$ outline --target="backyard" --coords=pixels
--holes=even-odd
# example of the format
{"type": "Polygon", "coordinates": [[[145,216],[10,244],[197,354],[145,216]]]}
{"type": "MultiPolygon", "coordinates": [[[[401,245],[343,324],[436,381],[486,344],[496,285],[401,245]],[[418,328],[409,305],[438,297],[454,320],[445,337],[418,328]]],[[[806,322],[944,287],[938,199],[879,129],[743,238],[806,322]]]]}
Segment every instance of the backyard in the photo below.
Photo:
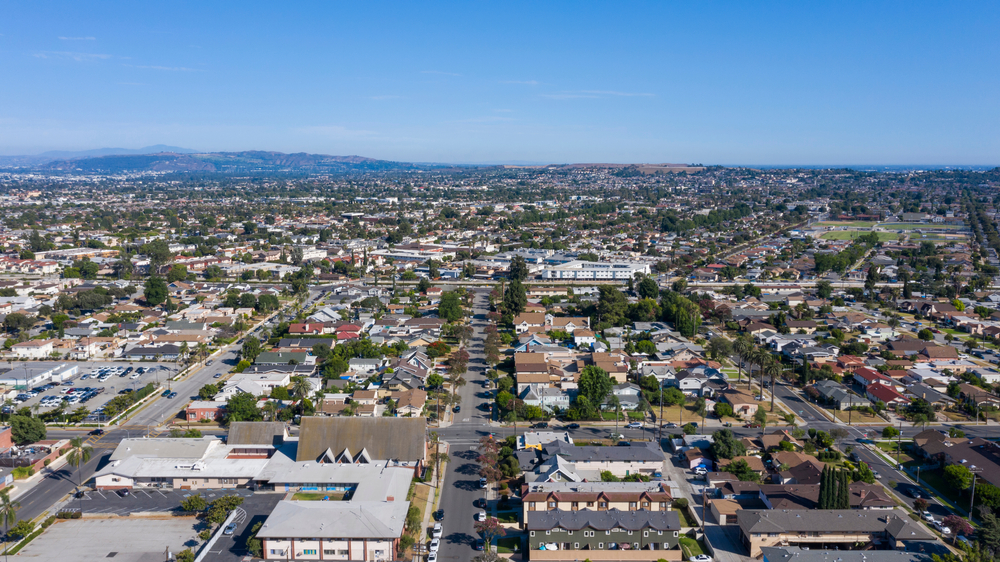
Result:
{"type": "Polygon", "coordinates": [[[679,538],[679,543],[684,554],[684,559],[689,559],[692,557],[706,553],[706,549],[702,542],[686,536],[684,536],[679,538]]]}

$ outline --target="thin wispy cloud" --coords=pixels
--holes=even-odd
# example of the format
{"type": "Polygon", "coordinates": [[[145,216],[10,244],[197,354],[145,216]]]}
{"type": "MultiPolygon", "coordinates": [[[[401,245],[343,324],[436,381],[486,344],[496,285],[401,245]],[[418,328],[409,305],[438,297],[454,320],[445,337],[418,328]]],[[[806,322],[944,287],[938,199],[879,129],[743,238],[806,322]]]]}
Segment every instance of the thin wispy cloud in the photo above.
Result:
{"type": "Polygon", "coordinates": [[[601,96],[635,97],[654,97],[656,94],[648,93],[637,93],[614,91],[609,91],[590,90],[581,92],[585,94],[591,94],[601,96]]]}
{"type": "Polygon", "coordinates": [[[33,55],[34,57],[44,59],[54,59],[71,60],[81,62],[99,60],[105,60],[115,58],[114,55],[89,53],[54,51],[42,51],[33,55]]]}
{"type": "Polygon", "coordinates": [[[123,65],[132,68],[177,72],[205,72],[205,70],[185,67],[174,67],[150,65],[123,65]]]}
{"type": "Polygon", "coordinates": [[[533,86],[539,84],[539,82],[535,80],[528,80],[524,81],[514,80],[505,80],[500,83],[507,84],[531,85],[533,86]]]}
{"type": "Polygon", "coordinates": [[[482,117],[477,117],[453,121],[459,123],[484,123],[501,122],[514,121],[514,119],[509,117],[493,116],[486,116],[482,117]]]}
{"type": "Polygon", "coordinates": [[[583,90],[581,91],[575,91],[540,94],[541,97],[548,99],[560,100],[577,99],[599,99],[613,97],[654,97],[656,94],[648,93],[638,93],[615,91],[593,90],[583,90]]]}
{"type": "Polygon", "coordinates": [[[64,41],[95,41],[97,38],[89,36],[85,37],[71,37],[61,36],[57,38],[64,41]]]}
{"type": "Polygon", "coordinates": [[[420,72],[423,74],[429,74],[449,76],[458,77],[462,76],[461,74],[457,73],[448,72],[432,70],[425,70],[420,72]]]}

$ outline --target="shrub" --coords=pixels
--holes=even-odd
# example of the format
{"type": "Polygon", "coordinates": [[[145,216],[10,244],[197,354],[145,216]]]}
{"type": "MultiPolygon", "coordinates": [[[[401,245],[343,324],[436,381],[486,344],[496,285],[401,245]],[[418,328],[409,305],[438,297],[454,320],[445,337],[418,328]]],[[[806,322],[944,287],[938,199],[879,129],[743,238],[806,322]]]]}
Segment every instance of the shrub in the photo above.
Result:
{"type": "Polygon", "coordinates": [[[508,483],[506,482],[501,482],[499,486],[500,491],[501,490],[505,490],[508,489],[508,483]]]}
{"type": "Polygon", "coordinates": [[[10,529],[8,534],[12,537],[18,539],[18,540],[27,536],[35,530],[35,523],[29,520],[20,520],[10,529]]]}
{"type": "Polygon", "coordinates": [[[74,511],[61,511],[54,516],[59,519],[80,519],[82,516],[82,512],[74,511]]]}
{"type": "Polygon", "coordinates": [[[204,541],[208,541],[211,537],[212,535],[211,531],[206,529],[206,530],[201,531],[198,535],[200,539],[204,541]]]}
{"type": "Polygon", "coordinates": [[[52,460],[53,459],[45,459],[43,463],[44,468],[45,467],[47,467],[51,464],[52,460]]]}
{"type": "Polygon", "coordinates": [[[41,525],[42,528],[45,529],[52,525],[56,520],[56,516],[49,516],[41,525]]]}
{"type": "Polygon", "coordinates": [[[689,503],[687,498],[678,498],[673,501],[673,506],[679,509],[685,509],[688,507],[689,503]]]}

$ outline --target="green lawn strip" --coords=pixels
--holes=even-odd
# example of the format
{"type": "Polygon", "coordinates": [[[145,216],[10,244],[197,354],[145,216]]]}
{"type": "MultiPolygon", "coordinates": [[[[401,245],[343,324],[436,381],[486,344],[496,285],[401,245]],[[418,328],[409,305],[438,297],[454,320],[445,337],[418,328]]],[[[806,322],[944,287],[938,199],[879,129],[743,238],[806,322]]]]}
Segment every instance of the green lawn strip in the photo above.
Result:
{"type": "Polygon", "coordinates": [[[497,553],[513,553],[520,549],[521,541],[521,536],[515,537],[505,537],[497,539],[497,553]]]}
{"type": "Polygon", "coordinates": [[[701,544],[696,540],[686,536],[679,538],[679,543],[684,554],[684,559],[689,559],[694,556],[706,553],[705,552],[701,544]]]}
{"type": "Polygon", "coordinates": [[[942,468],[920,472],[920,476],[921,482],[935,494],[942,503],[946,503],[952,509],[963,513],[966,511],[959,507],[963,502],[968,503],[967,498],[963,498],[954,488],[945,481],[942,468]]]}
{"type": "Polygon", "coordinates": [[[497,517],[498,521],[502,523],[518,523],[519,519],[519,512],[515,511],[509,511],[507,512],[498,512],[497,517]]]}
{"type": "Polygon", "coordinates": [[[673,510],[678,513],[680,521],[682,527],[691,527],[695,526],[690,519],[686,511],[681,509],[674,508],[673,510]]]}

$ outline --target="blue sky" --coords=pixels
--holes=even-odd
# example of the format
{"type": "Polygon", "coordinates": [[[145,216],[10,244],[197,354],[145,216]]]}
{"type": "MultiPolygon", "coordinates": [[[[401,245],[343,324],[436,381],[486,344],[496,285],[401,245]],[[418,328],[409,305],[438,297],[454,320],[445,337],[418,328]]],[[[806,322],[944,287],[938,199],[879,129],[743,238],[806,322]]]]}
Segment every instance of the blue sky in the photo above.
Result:
{"type": "Polygon", "coordinates": [[[268,150],[358,155],[405,161],[470,163],[501,162],[669,162],[735,164],[1000,164],[1000,87],[998,29],[1000,6],[997,2],[898,2],[345,2],[16,2],[0,0],[0,154],[166,144],[204,150],[268,150]]]}

